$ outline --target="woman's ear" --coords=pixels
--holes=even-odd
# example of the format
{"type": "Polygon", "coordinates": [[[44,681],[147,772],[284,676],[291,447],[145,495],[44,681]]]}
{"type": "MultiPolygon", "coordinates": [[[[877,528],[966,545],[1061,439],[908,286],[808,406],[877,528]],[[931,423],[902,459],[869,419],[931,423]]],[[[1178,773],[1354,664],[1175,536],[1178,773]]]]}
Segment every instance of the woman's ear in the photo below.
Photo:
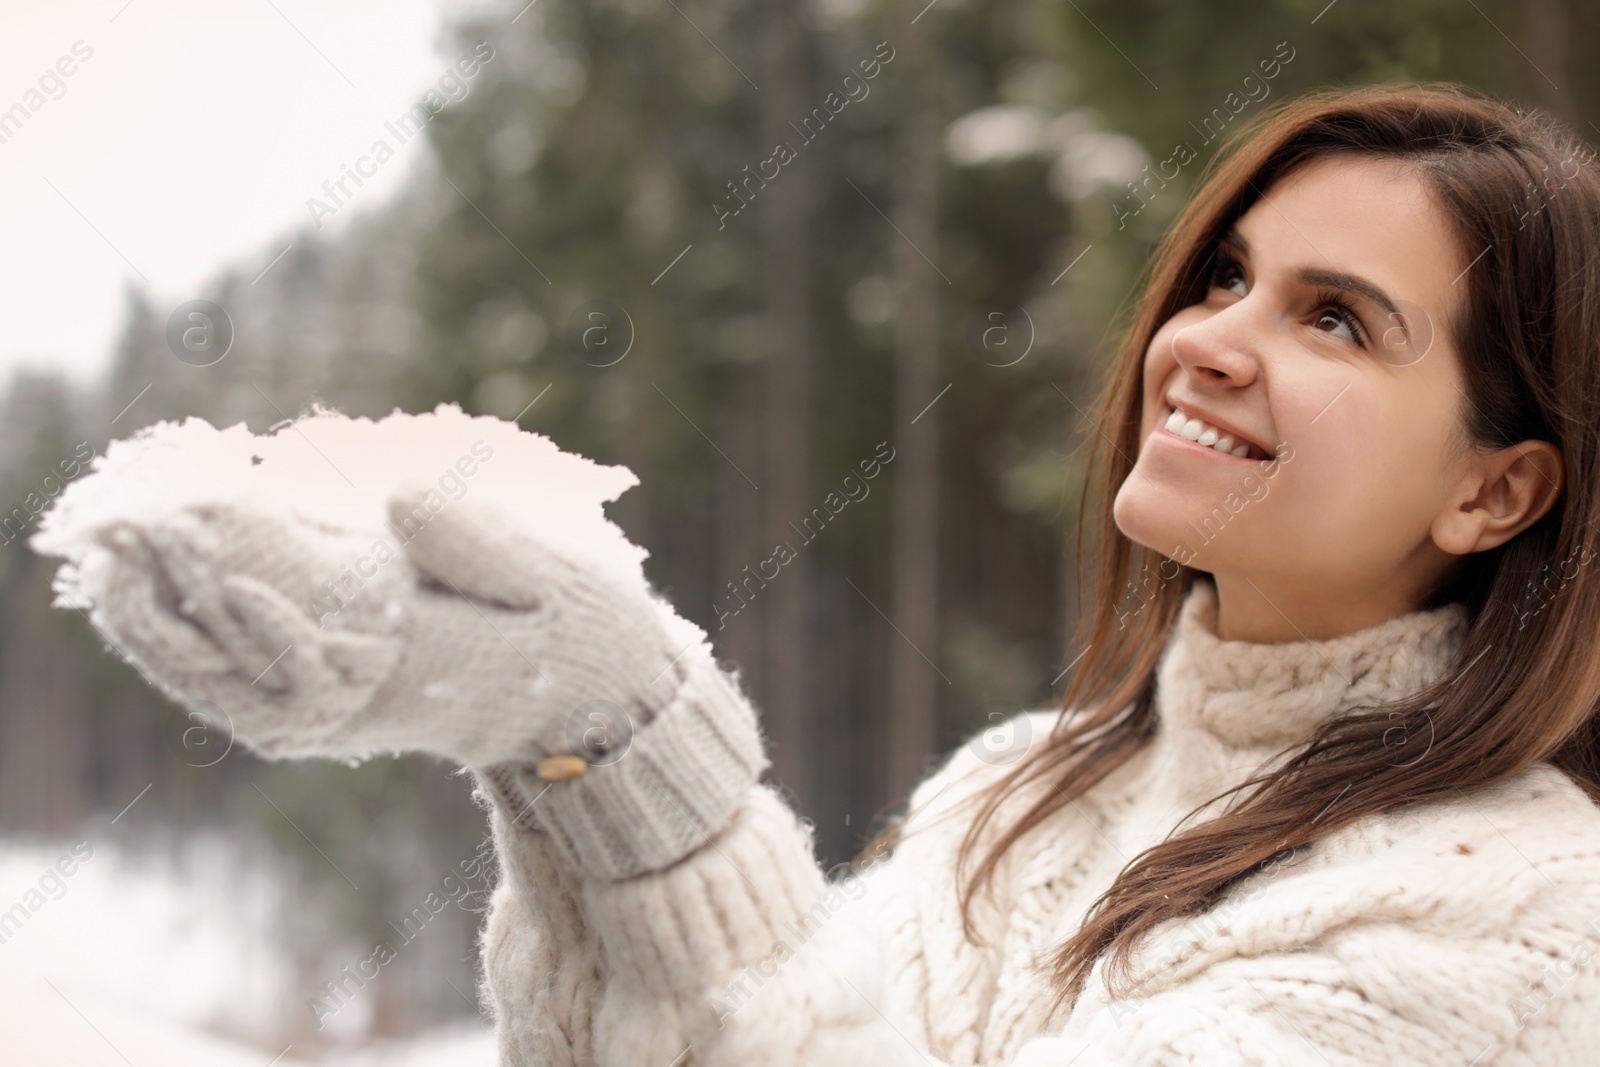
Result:
{"type": "Polygon", "coordinates": [[[1528,439],[1492,452],[1472,451],[1459,485],[1460,492],[1452,496],[1431,527],[1432,540],[1444,551],[1459,555],[1488,550],[1503,544],[1545,515],[1559,498],[1565,480],[1561,450],[1548,442],[1528,439]]]}

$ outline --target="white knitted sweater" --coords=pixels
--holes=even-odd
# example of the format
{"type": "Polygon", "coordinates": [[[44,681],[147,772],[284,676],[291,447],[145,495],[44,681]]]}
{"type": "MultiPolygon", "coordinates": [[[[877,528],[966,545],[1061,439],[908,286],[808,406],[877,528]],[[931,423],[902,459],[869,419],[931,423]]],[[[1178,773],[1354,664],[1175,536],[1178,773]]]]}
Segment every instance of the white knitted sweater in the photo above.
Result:
{"type": "MultiPolygon", "coordinates": [[[[1461,605],[1414,613],[1329,641],[1266,645],[1217,639],[1213,585],[1195,582],[1159,664],[1159,735],[1112,776],[1019,841],[996,872],[994,907],[981,894],[973,910],[986,948],[963,939],[955,895],[954,855],[964,824],[928,818],[1005,771],[963,746],[913,793],[914,832],[860,875],[831,880],[814,860],[810,828],[770,785],[751,786],[727,827],[671,868],[615,882],[584,878],[554,850],[544,832],[511,824],[507,799],[485,778],[503,870],[484,937],[485,987],[497,1015],[504,1064],[549,1067],[788,1067],[1096,1067],[1183,1064],[1473,1065],[1561,1067],[1600,1062],[1600,810],[1564,774],[1542,763],[1507,784],[1353,825],[1236,886],[1206,915],[1164,924],[1134,953],[1135,995],[1111,1001],[1097,969],[1069,1018],[1045,1018],[1051,994],[1032,962],[1064,941],[1124,865],[1168,834],[1184,815],[1305,738],[1316,722],[1346,706],[1403,696],[1443,676],[1461,645],[1467,617],[1461,605]]],[[[1046,735],[1059,714],[1054,710],[1025,713],[1034,738],[1046,735]]]]}

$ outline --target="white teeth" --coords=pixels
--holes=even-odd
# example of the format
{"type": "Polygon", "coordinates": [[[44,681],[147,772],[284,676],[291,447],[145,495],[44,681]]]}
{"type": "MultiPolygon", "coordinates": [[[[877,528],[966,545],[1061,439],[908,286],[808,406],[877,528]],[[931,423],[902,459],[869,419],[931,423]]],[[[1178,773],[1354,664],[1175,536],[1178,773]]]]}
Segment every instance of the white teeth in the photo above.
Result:
{"type": "Polygon", "coordinates": [[[1227,454],[1242,458],[1250,454],[1250,446],[1244,442],[1236,442],[1233,437],[1205,424],[1202,420],[1189,417],[1174,409],[1165,422],[1166,430],[1186,439],[1227,454]]]}

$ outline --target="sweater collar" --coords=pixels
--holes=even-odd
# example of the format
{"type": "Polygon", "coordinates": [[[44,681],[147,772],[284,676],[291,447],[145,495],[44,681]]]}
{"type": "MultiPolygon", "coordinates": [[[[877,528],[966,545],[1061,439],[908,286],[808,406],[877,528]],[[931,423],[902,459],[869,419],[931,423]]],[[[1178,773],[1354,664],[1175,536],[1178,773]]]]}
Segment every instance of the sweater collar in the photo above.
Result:
{"type": "Polygon", "coordinates": [[[1229,748],[1281,750],[1307,739],[1320,722],[1354,706],[1401,699],[1442,679],[1454,664],[1468,628],[1468,609],[1460,602],[1414,611],[1329,640],[1268,644],[1218,638],[1216,634],[1217,592],[1209,577],[1197,577],[1186,596],[1157,668],[1157,706],[1162,722],[1171,728],[1203,730],[1229,748]]]}

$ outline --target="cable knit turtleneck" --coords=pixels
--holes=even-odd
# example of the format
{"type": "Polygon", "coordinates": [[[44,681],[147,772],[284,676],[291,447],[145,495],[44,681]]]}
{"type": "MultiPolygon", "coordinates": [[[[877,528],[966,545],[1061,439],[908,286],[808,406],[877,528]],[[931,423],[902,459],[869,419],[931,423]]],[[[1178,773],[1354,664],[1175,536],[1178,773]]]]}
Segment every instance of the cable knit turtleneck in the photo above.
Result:
{"type": "Polygon", "coordinates": [[[1198,579],[1186,598],[1158,668],[1162,721],[1206,731],[1224,745],[1244,749],[1281,748],[1299,741],[1330,715],[1360,704],[1394,700],[1437,682],[1451,667],[1467,632],[1466,606],[1454,603],[1430,610],[1415,611],[1333,639],[1269,644],[1220,639],[1216,635],[1217,593],[1210,579],[1198,579]]]}
{"type": "MultiPolygon", "coordinates": [[[[913,832],[861,876],[828,880],[813,860],[811,831],[771,785],[753,786],[729,826],[675,867],[612,884],[587,881],[561,866],[540,835],[494,820],[508,878],[497,894],[486,939],[487,984],[497,1006],[505,1064],[899,1067],[1099,1067],[1198,1064],[1578,1065],[1600,1041],[1600,847],[1600,812],[1567,776],[1541,763],[1509,782],[1397,817],[1381,816],[1346,827],[1271,873],[1243,879],[1207,914],[1159,925],[1135,952],[1136,995],[1111,999],[1098,968],[1067,1019],[1046,1015],[1051,990],[1037,963],[1071,933],[1129,860],[1168,833],[1190,807],[1242,779],[1343,708],[1407,695],[1449,670],[1466,630],[1461,605],[1411,613],[1333,640],[1264,645],[1216,638],[1214,587],[1201,579],[1186,600],[1158,665],[1160,726],[1154,740],[1108,778],[1019,840],[996,870],[994,900],[974,906],[977,946],[963,937],[955,896],[955,852],[967,823],[933,817],[1007,770],[962,746],[914,792],[913,832]]],[[[1012,724],[1042,742],[1058,712],[1024,712],[1012,724]]]]}
{"type": "MultiPolygon", "coordinates": [[[[1197,579],[1184,602],[1158,666],[1156,704],[1161,724],[1160,738],[1152,747],[1150,768],[1142,771],[1179,810],[1170,822],[1248,777],[1260,764],[1306,740],[1319,724],[1353,707],[1395,701],[1435,683],[1449,674],[1467,632],[1467,610],[1461,603],[1412,612],[1334,639],[1267,644],[1217,638],[1217,592],[1210,579],[1197,579]]],[[[1402,738],[1396,735],[1397,761],[1414,757],[1398,754],[1402,738]]]]}

